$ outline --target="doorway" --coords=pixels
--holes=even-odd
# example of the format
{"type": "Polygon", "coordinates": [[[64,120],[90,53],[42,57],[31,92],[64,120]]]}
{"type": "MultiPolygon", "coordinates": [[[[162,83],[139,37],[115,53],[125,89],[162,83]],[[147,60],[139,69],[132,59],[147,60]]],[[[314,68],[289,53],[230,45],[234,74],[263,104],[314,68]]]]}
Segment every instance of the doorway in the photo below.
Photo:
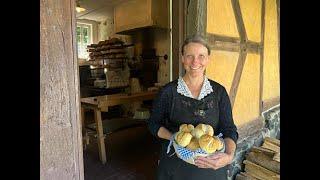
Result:
{"type": "MultiPolygon", "coordinates": [[[[182,18],[184,4],[180,2],[167,1],[165,12],[167,19],[167,28],[150,25],[146,26],[140,24],[141,27],[129,29],[121,30],[126,22],[120,20],[125,14],[120,15],[125,8],[130,9],[130,6],[135,6],[135,9],[144,8],[145,4],[151,3],[158,3],[161,1],[151,0],[146,0],[145,3],[139,4],[130,3],[130,0],[106,0],[90,1],[83,0],[75,2],[76,6],[86,9],[87,10],[76,13],[76,22],[77,26],[75,30],[77,38],[77,48],[79,64],[80,94],[81,98],[100,96],[119,93],[130,93],[132,90],[131,78],[151,77],[146,74],[146,70],[153,66],[157,68],[156,78],[150,79],[148,84],[144,78],[139,86],[134,86],[136,90],[146,90],[151,87],[143,87],[147,84],[150,86],[157,84],[163,85],[179,76],[179,48],[185,35],[183,32],[183,25],[178,23],[185,19],[182,18]],[[126,59],[120,67],[127,66],[127,72],[123,72],[122,75],[127,74],[127,80],[123,79],[123,86],[112,86],[111,84],[114,79],[109,77],[112,71],[109,64],[108,57],[103,55],[106,59],[101,63],[97,61],[99,55],[98,46],[105,43],[106,45],[113,40],[117,40],[125,46],[126,59]],[[150,66],[139,69],[141,64],[150,66]],[[116,27],[122,23],[123,26],[116,27]],[[115,14],[119,13],[120,18],[115,14]]],[[[129,179],[133,177],[137,179],[153,179],[157,163],[159,145],[154,137],[149,133],[146,125],[121,128],[121,127],[111,132],[106,132],[108,128],[104,129],[105,136],[106,158],[107,163],[101,164],[97,142],[97,136],[94,125],[94,115],[92,111],[86,111],[83,135],[84,139],[84,148],[83,152],[84,166],[84,179],[104,179],[117,174],[125,179],[129,179]]],[[[135,114],[134,111],[130,111],[132,107],[119,105],[108,109],[108,112],[102,113],[103,125],[110,127],[110,124],[121,122],[124,124],[131,120],[123,120],[135,114]]],[[[151,102],[144,102],[143,107],[151,108],[151,102]]],[[[113,52],[114,58],[121,55],[113,52]]],[[[141,103],[136,105],[141,108],[141,103]]],[[[132,24],[127,24],[127,26],[132,26],[132,24]]]]}

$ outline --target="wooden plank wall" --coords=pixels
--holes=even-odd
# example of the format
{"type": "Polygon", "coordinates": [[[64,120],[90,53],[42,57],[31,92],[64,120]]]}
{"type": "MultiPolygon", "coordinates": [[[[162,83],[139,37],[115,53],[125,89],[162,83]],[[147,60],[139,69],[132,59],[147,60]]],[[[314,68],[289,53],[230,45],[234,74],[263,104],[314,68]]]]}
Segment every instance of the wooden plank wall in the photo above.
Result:
{"type": "Polygon", "coordinates": [[[79,94],[79,88],[78,65],[75,48],[75,21],[74,0],[41,0],[40,3],[40,98],[40,178],[45,180],[54,179],[83,180],[83,162],[81,132],[79,94]]]}

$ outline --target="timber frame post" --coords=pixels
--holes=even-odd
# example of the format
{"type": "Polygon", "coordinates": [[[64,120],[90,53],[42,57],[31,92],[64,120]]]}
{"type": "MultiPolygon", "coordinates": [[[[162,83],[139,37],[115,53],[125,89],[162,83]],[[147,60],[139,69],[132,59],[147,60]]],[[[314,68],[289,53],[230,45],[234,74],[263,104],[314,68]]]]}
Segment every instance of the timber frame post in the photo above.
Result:
{"type": "Polygon", "coordinates": [[[78,65],[76,46],[75,23],[75,0],[40,0],[40,179],[54,179],[83,180],[84,178],[81,125],[80,116],[80,99],[78,65]]]}

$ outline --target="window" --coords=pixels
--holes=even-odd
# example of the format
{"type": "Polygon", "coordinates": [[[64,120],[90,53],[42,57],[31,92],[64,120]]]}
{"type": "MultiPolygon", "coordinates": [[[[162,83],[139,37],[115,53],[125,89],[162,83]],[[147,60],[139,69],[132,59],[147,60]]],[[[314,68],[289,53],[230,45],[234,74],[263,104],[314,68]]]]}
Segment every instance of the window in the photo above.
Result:
{"type": "Polygon", "coordinates": [[[89,54],[87,51],[87,45],[93,44],[92,43],[92,25],[88,24],[81,23],[77,23],[77,31],[76,29],[77,35],[77,42],[78,54],[78,58],[84,59],[88,59],[89,54]]]}

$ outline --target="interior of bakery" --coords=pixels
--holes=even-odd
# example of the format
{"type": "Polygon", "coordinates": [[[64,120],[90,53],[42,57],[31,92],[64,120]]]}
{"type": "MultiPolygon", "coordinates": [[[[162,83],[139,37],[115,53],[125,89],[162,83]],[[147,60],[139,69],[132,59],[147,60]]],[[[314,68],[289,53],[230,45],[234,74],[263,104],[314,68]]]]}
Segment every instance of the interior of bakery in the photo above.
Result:
{"type": "Polygon", "coordinates": [[[147,120],[150,115],[153,99],[162,86],[172,79],[171,63],[172,55],[172,39],[170,31],[170,1],[155,1],[99,0],[95,1],[79,0],[76,3],[76,30],[79,71],[80,93],[81,100],[84,172],[85,179],[110,179],[114,176],[121,179],[153,179],[157,162],[159,147],[158,140],[153,137],[147,128],[147,120]],[[114,97],[116,103],[97,109],[88,101],[114,97]],[[138,97],[129,98],[136,95],[138,97]],[[127,100],[124,96],[128,96],[127,100]]]}

